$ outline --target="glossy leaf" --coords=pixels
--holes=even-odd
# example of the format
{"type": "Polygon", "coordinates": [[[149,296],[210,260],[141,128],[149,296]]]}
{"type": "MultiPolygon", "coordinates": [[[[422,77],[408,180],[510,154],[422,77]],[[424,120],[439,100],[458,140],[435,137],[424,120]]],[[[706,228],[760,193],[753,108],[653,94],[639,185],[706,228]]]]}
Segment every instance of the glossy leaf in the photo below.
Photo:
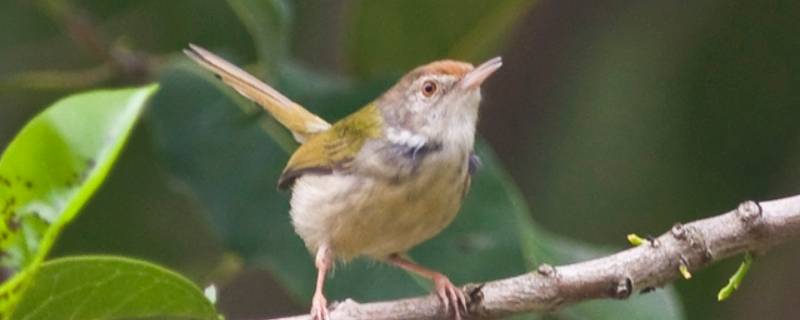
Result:
{"type": "Polygon", "coordinates": [[[477,59],[485,59],[497,54],[496,49],[502,44],[505,37],[518,20],[536,3],[532,0],[486,1],[478,0],[454,0],[436,1],[412,0],[410,1],[360,1],[354,6],[347,35],[349,56],[354,70],[358,75],[371,77],[407,71],[414,67],[437,59],[452,58],[468,60],[478,63],[477,59]]]}
{"type": "Polygon", "coordinates": [[[111,256],[83,256],[81,257],[56,259],[43,264],[13,316],[12,320],[86,319],[105,320],[139,318],[168,318],[217,320],[218,316],[213,305],[200,289],[190,281],[178,274],[153,264],[143,261],[111,256]]]}
{"type": "Polygon", "coordinates": [[[0,247],[3,253],[0,263],[6,276],[10,276],[0,287],[0,309],[4,317],[8,315],[26,286],[28,278],[34,273],[52,246],[56,238],[66,224],[72,220],[106,177],[143,109],[147,99],[158,87],[149,86],[145,88],[108,91],[99,91],[75,95],[59,101],[31,121],[17,136],[5,151],[0,161],[0,205],[2,220],[0,224],[0,247]]]}

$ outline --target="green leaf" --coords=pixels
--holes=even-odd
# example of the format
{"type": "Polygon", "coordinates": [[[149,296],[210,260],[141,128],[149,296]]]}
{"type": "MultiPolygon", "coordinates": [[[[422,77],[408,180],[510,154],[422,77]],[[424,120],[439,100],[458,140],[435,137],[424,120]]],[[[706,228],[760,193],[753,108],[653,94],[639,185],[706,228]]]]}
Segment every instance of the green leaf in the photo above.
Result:
{"type": "Polygon", "coordinates": [[[56,259],[43,264],[13,316],[12,320],[85,319],[103,320],[154,317],[162,318],[166,317],[217,320],[218,316],[212,303],[208,300],[200,289],[190,281],[178,274],[153,264],[143,261],[111,256],[84,256],[78,257],[56,259]]]}
{"type": "Polygon", "coordinates": [[[0,263],[5,275],[14,275],[0,286],[0,309],[3,317],[8,315],[28,283],[27,279],[34,273],[45,257],[64,226],[73,219],[106,177],[144,107],[146,100],[158,87],[154,85],[143,88],[93,92],[75,95],[59,101],[35,118],[20,132],[0,158],[0,248],[3,253],[0,263]]]}
{"type": "Polygon", "coordinates": [[[520,18],[536,3],[532,0],[488,1],[478,0],[453,0],[437,1],[412,0],[408,1],[359,1],[353,8],[348,33],[348,52],[355,71],[362,76],[370,77],[407,71],[414,67],[437,59],[454,58],[477,62],[476,59],[483,59],[497,54],[496,50],[504,41],[505,37],[520,18]]]}

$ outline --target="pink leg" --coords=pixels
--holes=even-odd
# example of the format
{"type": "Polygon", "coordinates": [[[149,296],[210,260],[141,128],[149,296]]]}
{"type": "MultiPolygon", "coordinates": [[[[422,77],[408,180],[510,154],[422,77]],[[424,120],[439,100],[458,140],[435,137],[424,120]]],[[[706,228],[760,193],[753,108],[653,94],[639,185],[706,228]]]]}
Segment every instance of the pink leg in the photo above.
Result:
{"type": "Polygon", "coordinates": [[[467,313],[467,306],[466,297],[463,291],[459,288],[453,285],[451,281],[444,275],[438,272],[419,265],[397,254],[389,255],[388,261],[392,264],[403,269],[417,274],[426,278],[430,279],[434,282],[436,294],[442,302],[445,312],[449,312],[452,304],[454,320],[461,320],[461,313],[467,313]]]}
{"type": "Polygon", "coordinates": [[[323,288],[326,275],[332,264],[332,254],[327,245],[322,245],[317,251],[315,262],[316,267],[318,271],[315,293],[312,302],[311,315],[313,320],[329,320],[329,315],[327,307],[327,301],[323,293],[323,288]]]}

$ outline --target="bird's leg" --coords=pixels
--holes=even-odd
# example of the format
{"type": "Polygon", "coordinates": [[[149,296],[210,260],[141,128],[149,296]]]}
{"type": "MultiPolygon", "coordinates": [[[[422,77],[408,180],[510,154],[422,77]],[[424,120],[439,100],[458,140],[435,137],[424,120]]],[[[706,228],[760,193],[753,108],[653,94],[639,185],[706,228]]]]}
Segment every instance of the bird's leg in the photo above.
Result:
{"type": "Polygon", "coordinates": [[[327,272],[330,268],[332,263],[332,254],[327,244],[324,244],[318,248],[315,260],[315,264],[318,271],[315,293],[312,300],[311,315],[313,320],[328,320],[329,316],[327,306],[327,301],[323,293],[323,287],[327,272]]]}
{"type": "Polygon", "coordinates": [[[445,312],[449,312],[451,304],[453,313],[455,319],[460,320],[462,312],[467,313],[467,301],[464,292],[453,284],[445,275],[417,264],[409,260],[398,254],[393,254],[388,257],[388,262],[403,269],[417,274],[433,281],[435,286],[435,291],[444,306],[445,312]]]}

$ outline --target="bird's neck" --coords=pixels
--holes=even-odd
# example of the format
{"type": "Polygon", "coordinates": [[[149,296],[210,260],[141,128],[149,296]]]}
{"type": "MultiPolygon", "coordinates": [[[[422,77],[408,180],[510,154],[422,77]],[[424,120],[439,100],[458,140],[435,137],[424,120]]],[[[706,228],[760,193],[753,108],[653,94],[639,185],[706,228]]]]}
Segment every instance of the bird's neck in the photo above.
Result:
{"type": "Polygon", "coordinates": [[[380,104],[380,110],[385,120],[383,124],[383,132],[387,141],[391,143],[416,148],[428,145],[439,145],[444,149],[451,149],[463,152],[468,152],[472,150],[478,116],[478,106],[480,102],[480,94],[477,90],[460,96],[454,96],[440,104],[424,110],[418,110],[400,105],[380,104]]]}

